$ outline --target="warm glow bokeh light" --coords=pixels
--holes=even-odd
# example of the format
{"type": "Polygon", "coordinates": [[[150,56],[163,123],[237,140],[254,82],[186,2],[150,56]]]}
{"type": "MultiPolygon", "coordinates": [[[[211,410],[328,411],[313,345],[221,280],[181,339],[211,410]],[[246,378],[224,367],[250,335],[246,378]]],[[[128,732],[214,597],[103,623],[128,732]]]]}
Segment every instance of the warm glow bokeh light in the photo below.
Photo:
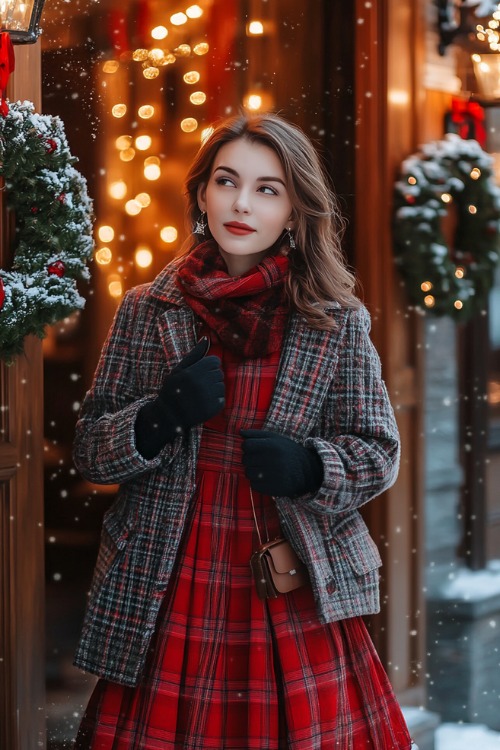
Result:
{"type": "Polygon", "coordinates": [[[264,31],[264,27],[262,22],[261,21],[253,20],[255,21],[251,21],[248,25],[248,33],[252,35],[262,35],[264,31]]]}
{"type": "Polygon", "coordinates": [[[115,233],[113,227],[106,225],[102,225],[98,230],[98,236],[101,241],[106,243],[110,242],[114,239],[115,233]]]}
{"type": "Polygon", "coordinates": [[[167,37],[168,35],[168,31],[166,27],[161,25],[152,29],[151,34],[152,38],[156,40],[161,40],[167,37]]]}
{"type": "Polygon", "coordinates": [[[109,60],[105,62],[104,63],[102,67],[103,72],[111,74],[116,72],[118,70],[119,66],[119,62],[116,60],[109,60]]]}
{"type": "Polygon", "coordinates": [[[202,8],[198,5],[197,6],[196,4],[191,6],[186,9],[186,15],[191,19],[199,18],[202,16],[203,12],[202,8]]]}
{"type": "Polygon", "coordinates": [[[135,140],[135,145],[137,149],[142,151],[146,150],[151,147],[152,141],[151,137],[148,135],[140,135],[135,140]]]}
{"type": "Polygon", "coordinates": [[[198,126],[198,121],[194,118],[189,117],[181,120],[180,126],[183,131],[187,133],[194,132],[198,126]]]}
{"type": "Polygon", "coordinates": [[[143,119],[147,119],[151,118],[154,114],[155,110],[154,106],[150,105],[142,105],[138,110],[138,115],[143,119]]]}
{"type": "Polygon", "coordinates": [[[124,198],[127,192],[127,185],[124,180],[119,180],[111,183],[108,189],[108,192],[111,197],[118,200],[124,198]]]}
{"type": "Polygon", "coordinates": [[[191,85],[199,82],[200,78],[200,73],[197,71],[189,71],[184,74],[183,78],[184,82],[191,85]]]}
{"type": "Polygon", "coordinates": [[[190,98],[191,103],[195,105],[201,105],[205,103],[206,99],[206,95],[204,92],[200,91],[196,91],[191,94],[189,98],[190,98]]]}
{"type": "Polygon", "coordinates": [[[151,203],[151,196],[146,192],[142,192],[135,196],[135,201],[136,201],[140,204],[142,208],[144,208],[148,207],[151,203]]]}
{"type": "Polygon", "coordinates": [[[179,12],[174,14],[170,17],[170,21],[173,25],[178,26],[185,24],[187,22],[188,18],[186,14],[182,12],[179,12]]]}
{"type": "Polygon", "coordinates": [[[166,243],[172,243],[176,241],[178,236],[178,232],[176,228],[172,226],[166,226],[161,229],[160,234],[161,239],[166,243]]]}
{"type": "Polygon", "coordinates": [[[112,259],[112,253],[109,247],[102,247],[97,250],[95,254],[95,259],[98,264],[102,265],[106,265],[110,263],[112,259]]]}
{"type": "Polygon", "coordinates": [[[153,255],[151,251],[148,247],[138,247],[135,252],[135,261],[136,265],[142,268],[148,268],[152,263],[153,259],[153,255]]]}
{"type": "Polygon", "coordinates": [[[125,104],[121,103],[117,104],[112,107],[112,115],[117,118],[119,118],[123,117],[126,113],[127,112],[127,108],[125,104]]]}
{"type": "Polygon", "coordinates": [[[136,216],[141,212],[142,208],[141,204],[135,199],[130,199],[132,200],[127,201],[125,205],[125,210],[128,215],[132,216],[136,216]]]}

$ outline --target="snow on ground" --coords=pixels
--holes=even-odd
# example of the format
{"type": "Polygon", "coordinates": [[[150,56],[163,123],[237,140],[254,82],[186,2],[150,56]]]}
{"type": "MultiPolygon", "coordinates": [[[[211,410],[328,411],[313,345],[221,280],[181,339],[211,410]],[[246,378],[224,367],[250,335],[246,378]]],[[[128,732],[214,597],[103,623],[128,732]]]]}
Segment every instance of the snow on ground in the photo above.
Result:
{"type": "Polygon", "coordinates": [[[486,726],[477,724],[460,724],[444,723],[436,730],[436,750],[500,750],[500,733],[490,730],[486,726]]]}
{"type": "Polygon", "coordinates": [[[449,574],[448,581],[443,587],[442,593],[448,598],[463,599],[467,601],[473,601],[500,594],[500,560],[495,560],[490,562],[485,570],[477,571],[473,571],[464,568],[449,574]]]}

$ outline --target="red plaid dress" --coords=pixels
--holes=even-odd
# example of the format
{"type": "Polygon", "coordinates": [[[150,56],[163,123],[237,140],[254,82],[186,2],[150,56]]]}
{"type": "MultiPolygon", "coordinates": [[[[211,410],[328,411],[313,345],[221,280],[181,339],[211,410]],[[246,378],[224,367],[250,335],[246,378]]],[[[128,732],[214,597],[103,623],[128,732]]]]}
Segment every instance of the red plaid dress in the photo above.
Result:
{"type": "MultiPolygon", "coordinates": [[[[99,680],[80,727],[74,750],[325,750],[410,750],[411,741],[402,713],[361,618],[323,625],[318,620],[310,586],[264,602],[257,598],[248,563],[257,543],[248,485],[242,465],[240,428],[261,428],[269,406],[278,365],[279,351],[259,360],[242,360],[213,344],[211,351],[222,357],[226,387],[225,411],[205,425],[198,464],[198,487],[176,567],[158,621],[141,686],[133,688],[99,680]]],[[[279,533],[279,521],[271,498],[253,493],[262,532],[266,527],[271,538],[279,533]]]]}

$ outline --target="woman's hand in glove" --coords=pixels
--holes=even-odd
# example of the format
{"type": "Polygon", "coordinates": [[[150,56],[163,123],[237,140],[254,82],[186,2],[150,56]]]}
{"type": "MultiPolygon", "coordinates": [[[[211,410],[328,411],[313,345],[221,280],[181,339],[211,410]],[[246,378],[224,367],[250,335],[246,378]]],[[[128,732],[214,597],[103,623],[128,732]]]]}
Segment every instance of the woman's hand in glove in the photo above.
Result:
{"type": "Polygon", "coordinates": [[[145,405],[139,412],[136,419],[135,430],[137,449],[145,458],[150,459],[157,455],[167,442],[173,441],[176,436],[183,433],[193,426],[207,421],[223,409],[225,401],[225,391],[220,359],[215,356],[205,356],[209,346],[209,338],[203,337],[196,345],[166,377],[157,398],[145,405]]]}
{"type": "Polygon", "coordinates": [[[246,475],[253,489],[262,493],[277,496],[293,497],[318,490],[323,480],[323,465],[317,452],[313,449],[307,448],[293,440],[280,434],[265,430],[248,429],[239,431],[243,438],[243,462],[246,475]]]}
{"type": "Polygon", "coordinates": [[[217,356],[205,356],[209,346],[209,340],[204,336],[191,351],[180,362],[165,379],[158,397],[168,417],[172,420],[179,433],[193,426],[207,421],[221,411],[225,402],[225,391],[221,361],[217,356]]]}

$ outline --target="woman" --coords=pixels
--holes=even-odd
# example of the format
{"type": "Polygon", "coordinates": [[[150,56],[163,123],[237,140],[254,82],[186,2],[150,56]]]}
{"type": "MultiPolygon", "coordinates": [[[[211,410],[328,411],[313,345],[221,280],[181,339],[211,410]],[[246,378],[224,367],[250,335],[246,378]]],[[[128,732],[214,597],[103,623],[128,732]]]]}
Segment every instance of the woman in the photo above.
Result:
{"type": "Polygon", "coordinates": [[[76,664],[100,677],[81,724],[75,748],[96,750],[183,749],[409,750],[411,742],[402,714],[360,616],[377,612],[380,557],[357,509],[390,486],[396,478],[399,458],[398,432],[381,374],[379,359],[369,339],[369,316],[353,293],[354,281],[340,254],[340,220],[314,148],[302,131],[275,115],[238,116],[218,126],[201,148],[187,176],[188,209],[194,230],[186,254],[167,266],[153,282],[129,291],[118,311],[77,426],[75,465],[93,483],[120,483],[119,497],[104,518],[102,540],[76,664]],[[307,583],[275,598],[259,599],[249,562],[261,539],[285,536],[308,569],[307,583]]]}

